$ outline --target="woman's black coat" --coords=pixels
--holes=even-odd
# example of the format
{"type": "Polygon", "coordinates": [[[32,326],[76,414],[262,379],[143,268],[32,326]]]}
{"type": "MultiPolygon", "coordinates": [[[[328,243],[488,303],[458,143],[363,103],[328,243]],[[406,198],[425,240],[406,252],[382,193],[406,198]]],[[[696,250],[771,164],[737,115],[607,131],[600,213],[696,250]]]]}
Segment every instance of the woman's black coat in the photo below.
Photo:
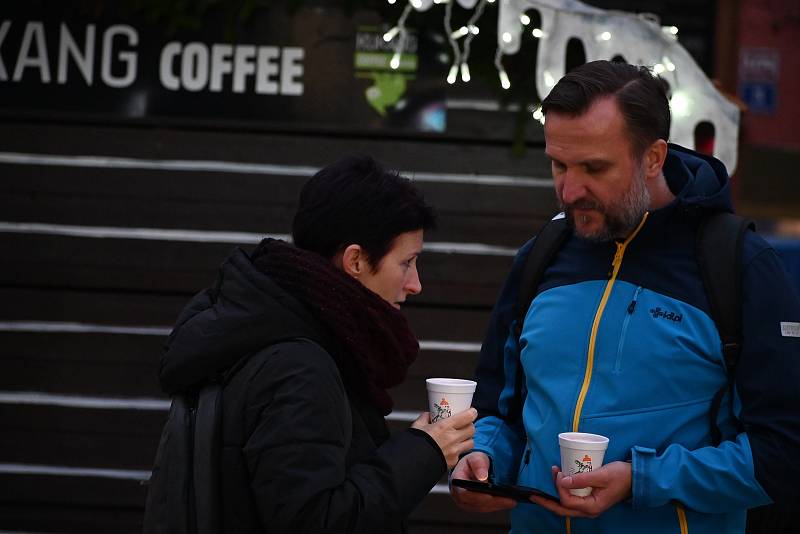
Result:
{"type": "Polygon", "coordinates": [[[197,295],[184,309],[169,340],[160,373],[162,388],[170,394],[190,389],[208,379],[225,379],[223,394],[222,521],[225,532],[248,533],[388,533],[405,531],[404,520],[447,469],[437,444],[424,431],[409,429],[390,436],[382,416],[368,399],[352,373],[348,357],[311,316],[306,308],[255,268],[245,253],[237,249],[221,268],[216,286],[197,295]]]}

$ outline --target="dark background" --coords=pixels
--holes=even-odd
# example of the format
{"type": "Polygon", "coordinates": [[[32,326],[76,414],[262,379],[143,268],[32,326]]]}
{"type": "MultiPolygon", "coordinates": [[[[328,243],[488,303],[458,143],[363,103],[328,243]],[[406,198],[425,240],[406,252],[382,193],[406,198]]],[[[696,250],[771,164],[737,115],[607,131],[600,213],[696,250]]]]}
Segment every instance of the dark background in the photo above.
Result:
{"type": "MultiPolygon", "coordinates": [[[[75,2],[36,1],[1,4],[0,21],[12,21],[0,51],[9,79],[0,83],[0,373],[0,530],[35,532],[139,532],[147,477],[168,404],[157,385],[156,372],[164,338],[185,301],[213,281],[217,267],[235,245],[251,249],[264,234],[288,235],[298,190],[313,171],[346,153],[364,152],[414,178],[441,215],[441,229],[425,237],[427,248],[420,262],[424,291],[404,308],[423,348],[405,383],[393,392],[397,409],[389,419],[393,429],[404,428],[425,406],[424,378],[434,376],[471,377],[488,315],[514,253],[555,211],[540,125],[531,118],[530,107],[539,100],[533,87],[536,41],[528,38],[519,54],[503,58],[513,84],[511,91],[500,90],[494,65],[497,3],[487,8],[470,62],[474,81],[447,86],[450,52],[442,30],[442,5],[410,16],[407,23],[418,38],[418,69],[408,73],[406,93],[381,117],[364,96],[372,82],[354,70],[355,35],[361,28],[381,32],[395,24],[403,2],[205,1],[186,3],[151,0],[97,1],[75,2]],[[160,50],[170,41],[303,47],[303,96],[233,94],[228,80],[222,93],[168,91],[157,77],[160,50]],[[139,32],[137,82],[119,90],[100,81],[102,34],[113,24],[128,24],[139,32]],[[56,83],[60,24],[65,23],[81,47],[87,23],[97,25],[93,84],[89,87],[72,63],[67,84],[56,83]],[[52,81],[43,84],[30,66],[19,83],[11,80],[26,22],[43,22],[52,81]],[[440,131],[420,127],[427,113],[444,120],[440,131]]],[[[752,0],[730,3],[687,1],[591,2],[602,8],[651,12],[680,29],[679,38],[705,72],[734,97],[739,43],[752,38],[741,19],[768,10],[791,22],[792,8],[752,0]]],[[[798,211],[794,138],[779,146],[752,143],[747,136],[751,116],[744,112],[742,160],[737,177],[737,204],[770,231],[783,232],[780,243],[788,262],[798,247],[791,234],[798,211]]],[[[508,526],[504,514],[477,515],[457,510],[440,485],[411,516],[411,532],[504,532],[508,526]]],[[[798,27],[787,24],[760,33],[782,39],[798,27]]],[[[453,27],[463,25],[470,13],[456,6],[453,27]]],[[[780,78],[796,61],[784,54],[780,78]]],[[[792,105],[790,95],[781,93],[780,105],[792,105]]]]}

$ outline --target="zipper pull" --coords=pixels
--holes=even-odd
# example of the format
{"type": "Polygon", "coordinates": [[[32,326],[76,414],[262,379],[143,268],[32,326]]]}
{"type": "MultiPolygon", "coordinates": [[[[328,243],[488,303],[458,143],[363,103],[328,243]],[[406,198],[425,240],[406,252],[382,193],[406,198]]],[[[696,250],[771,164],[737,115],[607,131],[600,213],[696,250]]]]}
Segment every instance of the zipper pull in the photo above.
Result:
{"type": "Polygon", "coordinates": [[[524,457],[524,463],[527,465],[529,462],[531,454],[531,450],[530,449],[526,449],[524,457]]]}
{"type": "Polygon", "coordinates": [[[638,301],[638,298],[644,287],[640,286],[636,289],[633,298],[629,305],[627,309],[628,314],[633,314],[634,311],[638,301]]]}

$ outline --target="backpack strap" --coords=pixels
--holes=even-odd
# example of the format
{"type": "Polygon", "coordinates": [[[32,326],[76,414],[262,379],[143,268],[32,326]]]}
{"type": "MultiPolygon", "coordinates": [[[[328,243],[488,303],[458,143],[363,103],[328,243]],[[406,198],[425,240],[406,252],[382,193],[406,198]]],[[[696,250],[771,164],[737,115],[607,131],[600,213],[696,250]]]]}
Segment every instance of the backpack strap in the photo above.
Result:
{"type": "MultiPolygon", "coordinates": [[[[160,442],[156,463],[162,469],[166,471],[165,483],[169,484],[170,488],[161,488],[160,497],[166,492],[166,516],[155,516],[145,519],[145,525],[144,532],[158,531],[166,526],[166,531],[181,534],[189,534],[192,530],[192,511],[185,508],[191,494],[191,474],[185,468],[184,459],[174,456],[171,451],[184,450],[191,450],[191,409],[190,404],[184,396],[176,395],[172,397],[170,412],[165,429],[166,438],[162,435],[163,450],[160,442]],[[164,521],[164,525],[158,527],[158,521],[164,521]]],[[[160,503],[149,502],[148,508],[157,508],[160,503]]],[[[156,495],[151,496],[148,489],[148,501],[156,495]]],[[[163,504],[160,509],[164,510],[163,504]]]]}
{"type": "Polygon", "coordinates": [[[722,351],[727,373],[728,383],[717,392],[712,401],[710,416],[711,435],[715,445],[721,443],[722,437],[716,422],[722,399],[727,390],[733,390],[736,367],[741,353],[742,307],[742,250],[745,231],[756,229],[752,221],[728,212],[717,212],[704,217],[700,224],[696,240],[696,256],[711,312],[722,342],[722,351]]]}
{"type": "MultiPolygon", "coordinates": [[[[567,226],[565,217],[561,216],[550,220],[538,233],[525,261],[520,279],[516,310],[517,314],[514,333],[518,343],[520,338],[524,321],[532,301],[537,292],[542,276],[554,257],[571,233],[571,229],[567,226]]],[[[514,397],[519,399],[522,395],[524,381],[521,366],[517,361],[518,367],[515,377],[514,397]]],[[[515,421],[521,416],[521,405],[517,405],[509,411],[508,417],[509,421],[515,421]]]]}
{"type": "Polygon", "coordinates": [[[222,402],[222,386],[215,382],[204,386],[198,394],[197,401],[194,434],[193,475],[195,503],[196,533],[201,534],[218,534],[221,530],[220,507],[220,465],[222,426],[221,416],[222,402]]]}
{"type": "Polygon", "coordinates": [[[565,217],[561,216],[549,221],[540,231],[537,235],[532,248],[525,261],[520,281],[517,303],[517,320],[515,330],[516,338],[520,337],[524,320],[533,299],[537,292],[543,274],[555,256],[571,233],[565,217]]]}

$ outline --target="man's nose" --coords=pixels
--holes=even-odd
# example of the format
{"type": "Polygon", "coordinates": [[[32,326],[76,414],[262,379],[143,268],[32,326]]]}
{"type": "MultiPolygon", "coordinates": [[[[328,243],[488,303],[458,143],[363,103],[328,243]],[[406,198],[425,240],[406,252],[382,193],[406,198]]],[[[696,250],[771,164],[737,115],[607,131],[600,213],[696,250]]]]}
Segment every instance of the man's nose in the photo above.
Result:
{"type": "Polygon", "coordinates": [[[583,180],[571,173],[564,173],[561,189],[561,199],[563,204],[569,205],[586,198],[586,188],[583,180]]]}
{"type": "Polygon", "coordinates": [[[413,266],[408,280],[404,287],[407,292],[414,295],[421,293],[422,289],[421,283],[418,272],[416,266],[413,266]]]}

